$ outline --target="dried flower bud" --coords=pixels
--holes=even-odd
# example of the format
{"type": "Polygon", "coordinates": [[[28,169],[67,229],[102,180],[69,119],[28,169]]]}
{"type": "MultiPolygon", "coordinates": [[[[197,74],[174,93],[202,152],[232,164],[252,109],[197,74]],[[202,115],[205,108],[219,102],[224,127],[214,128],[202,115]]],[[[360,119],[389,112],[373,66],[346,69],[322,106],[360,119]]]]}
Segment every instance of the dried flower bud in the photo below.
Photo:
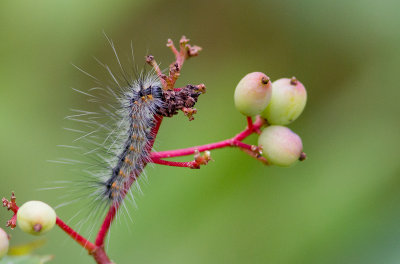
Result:
{"type": "Polygon", "coordinates": [[[9,238],[7,234],[4,230],[0,228],[0,259],[5,255],[7,254],[9,247],[9,238]]]}
{"type": "Polygon", "coordinates": [[[263,73],[259,72],[254,72],[248,74],[240,80],[235,90],[234,97],[235,106],[238,111],[247,116],[252,116],[260,114],[267,106],[270,100],[272,91],[272,87],[271,82],[268,76],[263,73]]]}
{"type": "Polygon", "coordinates": [[[46,233],[54,227],[56,220],[56,214],[53,208],[43,202],[39,201],[28,201],[20,207],[17,213],[17,224],[22,231],[35,235],[40,235],[46,233]]]}
{"type": "Polygon", "coordinates": [[[258,144],[262,146],[263,156],[272,164],[280,166],[289,166],[296,162],[301,157],[302,149],[303,148],[301,139],[298,135],[293,132],[288,128],[283,126],[269,126],[263,130],[258,140],[258,144]]]}
{"type": "Polygon", "coordinates": [[[287,78],[283,78],[275,81],[272,85],[272,96],[270,102],[266,108],[260,115],[267,119],[270,124],[277,125],[286,125],[297,119],[302,112],[306,104],[307,94],[303,84],[293,77],[292,79],[287,78]]]}

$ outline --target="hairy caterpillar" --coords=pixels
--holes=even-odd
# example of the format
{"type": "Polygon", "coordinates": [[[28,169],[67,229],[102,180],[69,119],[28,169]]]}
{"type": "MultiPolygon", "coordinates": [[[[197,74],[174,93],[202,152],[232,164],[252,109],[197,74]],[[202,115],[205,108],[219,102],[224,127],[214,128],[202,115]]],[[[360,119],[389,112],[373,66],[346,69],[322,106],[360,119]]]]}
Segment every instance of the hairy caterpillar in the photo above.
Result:
{"type": "MultiPolygon", "coordinates": [[[[105,69],[111,80],[108,86],[92,75],[77,67],[81,71],[95,80],[99,86],[92,88],[87,91],[75,90],[88,98],[87,102],[95,105],[94,110],[71,110],[75,113],[66,118],[73,121],[79,126],[66,129],[79,135],[74,141],[75,145],[60,145],[70,149],[78,150],[77,156],[83,157],[84,161],[73,159],[59,159],[59,163],[79,165],[79,173],[85,177],[72,187],[79,186],[78,190],[72,191],[83,197],[90,198],[90,203],[95,207],[94,212],[101,211],[96,209],[107,207],[111,204],[119,206],[126,194],[130,190],[130,186],[142,172],[144,168],[150,161],[150,154],[154,140],[152,132],[157,120],[161,117],[170,117],[174,115],[180,110],[193,107],[202,91],[199,86],[189,85],[182,88],[164,87],[160,75],[154,71],[138,73],[137,69],[133,69],[133,74],[128,74],[122,65],[120,61],[113,43],[109,40],[120,69],[119,75],[112,72],[108,66],[99,62],[105,69]]],[[[147,60],[152,58],[152,56],[147,56],[147,60]]],[[[174,64],[175,69],[179,68],[174,64]]]]}
{"type": "Polygon", "coordinates": [[[113,149],[110,155],[115,157],[108,161],[109,165],[108,179],[104,182],[100,181],[99,183],[102,187],[94,194],[101,199],[106,199],[114,203],[119,203],[122,199],[122,193],[127,191],[126,183],[128,178],[138,176],[148,162],[151,148],[150,143],[152,139],[151,131],[155,124],[155,117],[158,113],[158,110],[163,107],[161,84],[150,75],[146,75],[133,83],[126,88],[117,99],[120,101],[120,108],[117,112],[117,126],[109,133],[108,138],[114,138],[117,134],[117,138],[110,144],[117,144],[115,147],[109,146],[108,151],[113,149]],[[118,143],[114,143],[118,138],[122,140],[118,143]]]}

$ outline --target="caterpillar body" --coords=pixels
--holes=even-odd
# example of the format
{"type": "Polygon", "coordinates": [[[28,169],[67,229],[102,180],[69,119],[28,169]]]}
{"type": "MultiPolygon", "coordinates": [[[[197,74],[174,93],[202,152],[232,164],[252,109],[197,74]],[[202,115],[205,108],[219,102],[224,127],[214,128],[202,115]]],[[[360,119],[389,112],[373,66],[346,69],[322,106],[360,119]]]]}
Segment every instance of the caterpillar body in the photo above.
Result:
{"type": "Polygon", "coordinates": [[[137,82],[129,88],[132,90],[124,93],[126,102],[122,103],[122,110],[121,117],[126,116],[128,120],[129,126],[126,132],[126,139],[121,148],[121,153],[117,154],[117,159],[115,165],[111,170],[110,177],[104,184],[103,196],[114,202],[119,203],[123,198],[121,194],[127,188],[126,181],[129,177],[136,177],[138,173],[142,171],[144,167],[149,161],[149,157],[151,149],[150,143],[153,139],[151,132],[155,124],[155,119],[158,109],[162,108],[163,103],[162,98],[162,90],[161,85],[157,82],[150,82],[146,79],[137,82]]]}
{"type": "Polygon", "coordinates": [[[60,145],[75,150],[73,156],[79,156],[81,160],[61,158],[58,162],[74,165],[72,169],[79,174],[78,183],[71,181],[73,197],[77,195],[84,198],[89,198],[89,203],[95,207],[93,212],[100,208],[106,208],[108,203],[117,204],[121,203],[130,186],[129,182],[136,179],[150,160],[150,154],[154,137],[152,133],[157,117],[163,114],[165,106],[162,86],[157,76],[152,72],[146,74],[142,73],[137,79],[131,79],[126,86],[122,86],[116,76],[109,71],[114,81],[114,85],[97,87],[85,91],[75,90],[87,97],[90,108],[95,111],[81,110],[71,110],[76,113],[66,117],[73,122],[72,128],[65,128],[80,135],[73,140],[74,145],[60,145]]]}

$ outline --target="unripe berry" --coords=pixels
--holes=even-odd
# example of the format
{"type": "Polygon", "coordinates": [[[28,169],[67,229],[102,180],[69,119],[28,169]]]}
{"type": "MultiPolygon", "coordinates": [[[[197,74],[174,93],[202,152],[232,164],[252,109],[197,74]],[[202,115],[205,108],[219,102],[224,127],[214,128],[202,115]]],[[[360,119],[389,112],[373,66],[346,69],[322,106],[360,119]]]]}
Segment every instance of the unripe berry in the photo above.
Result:
{"type": "Polygon", "coordinates": [[[9,238],[7,234],[4,230],[0,228],[0,259],[5,255],[7,254],[9,246],[9,238]]]}
{"type": "Polygon", "coordinates": [[[45,233],[53,228],[55,224],[56,220],[56,214],[53,208],[46,204],[40,201],[28,201],[20,207],[17,213],[17,225],[25,232],[35,235],[40,235],[45,233]]]}
{"type": "Polygon", "coordinates": [[[272,164],[280,166],[290,166],[302,157],[302,142],[300,137],[288,128],[283,126],[269,126],[263,130],[258,139],[258,143],[262,148],[262,155],[272,164]]]}
{"type": "Polygon", "coordinates": [[[267,106],[269,102],[271,97],[272,89],[271,82],[268,76],[263,73],[259,72],[254,72],[248,74],[240,80],[235,90],[234,97],[235,106],[238,111],[247,116],[252,116],[260,114],[267,106]]]}
{"type": "Polygon", "coordinates": [[[272,85],[272,95],[271,100],[267,107],[261,114],[270,124],[277,125],[286,125],[297,119],[302,112],[305,106],[307,98],[307,94],[303,84],[293,77],[292,79],[287,78],[283,78],[275,81],[272,85]]]}

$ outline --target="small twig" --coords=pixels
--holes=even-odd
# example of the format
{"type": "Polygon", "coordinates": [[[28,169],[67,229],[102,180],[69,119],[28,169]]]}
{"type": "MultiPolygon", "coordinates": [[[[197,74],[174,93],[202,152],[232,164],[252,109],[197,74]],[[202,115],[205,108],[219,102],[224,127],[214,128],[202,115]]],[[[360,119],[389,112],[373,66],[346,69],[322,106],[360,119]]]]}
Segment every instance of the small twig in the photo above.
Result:
{"type": "Polygon", "coordinates": [[[146,55],[146,62],[153,67],[154,70],[158,76],[160,80],[161,81],[164,88],[168,85],[167,84],[166,80],[167,76],[164,74],[162,72],[159,66],[152,55],[148,55],[147,57],[146,55]]]}
{"type": "Polygon", "coordinates": [[[92,243],[83,237],[78,233],[70,227],[58,217],[56,219],[56,224],[66,233],[74,240],[83,247],[88,250],[89,254],[94,254],[92,253],[96,250],[96,246],[92,243]]]}
{"type": "Polygon", "coordinates": [[[193,169],[199,169],[201,165],[206,165],[211,160],[210,153],[211,152],[207,151],[202,156],[199,151],[196,151],[194,157],[196,158],[192,161],[188,162],[182,162],[168,161],[158,158],[152,158],[150,162],[161,165],[164,165],[176,167],[185,167],[193,169]]]}
{"type": "Polygon", "coordinates": [[[173,41],[170,39],[168,39],[167,42],[166,46],[169,47],[177,59],[178,55],[179,57],[179,53],[178,51],[174,45],[173,41]]]}
{"type": "Polygon", "coordinates": [[[248,116],[247,119],[248,127],[247,128],[251,130],[253,129],[253,123],[252,118],[248,116]]]}
{"type": "Polygon", "coordinates": [[[166,46],[170,48],[173,53],[175,57],[175,61],[169,65],[169,72],[168,76],[163,74],[155,60],[153,55],[148,55],[146,58],[146,62],[152,66],[159,77],[162,83],[164,90],[170,90],[174,89],[175,84],[180,75],[181,69],[185,60],[191,57],[197,56],[200,51],[201,51],[201,47],[197,46],[192,46],[188,44],[189,40],[183,35],[179,43],[179,51],[175,46],[172,40],[168,39],[166,46]]]}
{"type": "Polygon", "coordinates": [[[259,161],[266,165],[270,165],[270,164],[266,158],[261,155],[261,153],[254,152],[247,149],[242,149],[244,148],[240,149],[245,153],[259,161]]]}
{"type": "Polygon", "coordinates": [[[151,162],[155,164],[162,165],[170,166],[175,167],[180,167],[193,168],[191,169],[195,168],[195,166],[196,162],[194,161],[187,162],[183,162],[167,161],[162,159],[156,158],[152,158],[151,162]]]}

